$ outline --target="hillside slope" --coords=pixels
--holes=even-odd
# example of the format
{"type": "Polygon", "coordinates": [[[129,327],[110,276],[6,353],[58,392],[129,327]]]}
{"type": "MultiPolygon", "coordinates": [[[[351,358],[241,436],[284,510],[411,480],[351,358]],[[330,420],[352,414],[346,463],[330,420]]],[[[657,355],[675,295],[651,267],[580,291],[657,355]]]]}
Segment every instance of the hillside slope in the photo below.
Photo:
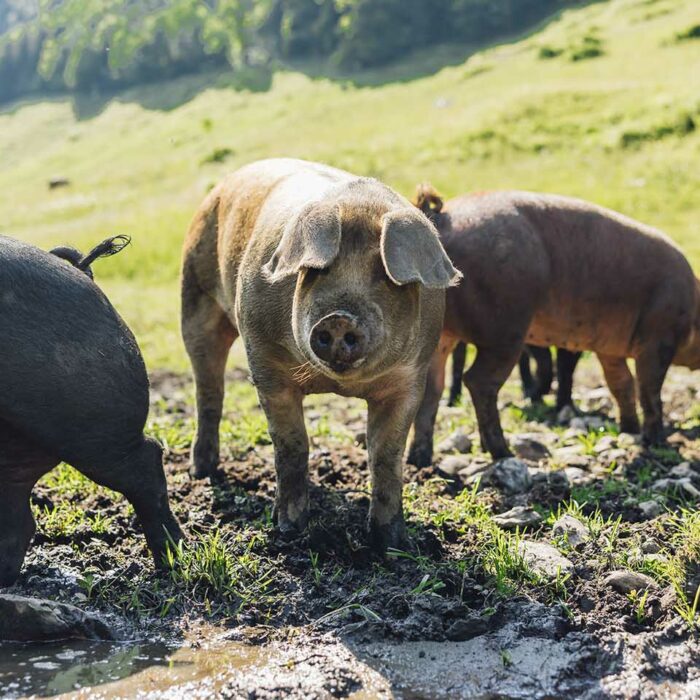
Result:
{"type": "MultiPolygon", "coordinates": [[[[448,196],[474,189],[517,188],[558,192],[591,199],[662,228],[678,241],[700,273],[700,38],[679,38],[700,24],[700,6],[693,0],[610,0],[567,12],[532,36],[476,54],[465,63],[417,80],[366,87],[279,71],[267,92],[248,93],[224,86],[202,89],[201,77],[123,93],[93,117],[78,119],[70,102],[59,100],[18,106],[0,116],[0,232],[48,247],[65,241],[85,248],[107,235],[126,231],[134,237],[133,249],[96,266],[98,277],[135,331],[152,366],[183,367],[185,358],[177,332],[177,279],[181,242],[191,215],[210,185],[236,166],[261,157],[284,155],[318,160],[380,178],[410,196],[417,181],[430,180],[448,196]],[[70,187],[48,192],[47,180],[54,175],[70,178],[70,187]],[[181,106],[169,110],[156,108],[180,102],[181,106]]],[[[224,76],[209,76],[210,84],[225,84],[224,76]]]]}

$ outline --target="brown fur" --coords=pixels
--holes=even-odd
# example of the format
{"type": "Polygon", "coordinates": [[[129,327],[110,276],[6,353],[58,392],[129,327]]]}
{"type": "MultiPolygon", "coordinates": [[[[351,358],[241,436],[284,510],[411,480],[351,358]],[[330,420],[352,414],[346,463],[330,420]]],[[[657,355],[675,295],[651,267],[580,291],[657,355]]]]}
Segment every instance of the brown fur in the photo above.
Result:
{"type": "Polygon", "coordinates": [[[419,410],[411,459],[419,464],[428,464],[432,453],[432,427],[445,371],[439,368],[457,341],[473,343],[478,349],[476,361],[463,377],[475,405],[484,448],[497,457],[509,454],[500,425],[496,401],[499,390],[515,364],[524,344],[561,347],[571,351],[591,350],[599,354],[609,385],[620,406],[622,428],[638,431],[634,382],[625,361],[629,357],[636,361],[639,394],[644,414],[644,438],[649,444],[663,439],[660,389],[671,361],[700,369],[700,286],[682,252],[664,234],[615,212],[572,198],[512,191],[460,197],[447,201],[434,219],[447,253],[465,277],[462,286],[448,290],[445,322],[439,356],[435,358],[423,404],[419,410]]]}
{"type": "Polygon", "coordinates": [[[439,337],[444,308],[444,289],[459,277],[445,255],[432,225],[405,200],[375,180],[362,179],[332,168],[290,158],[256,162],[233,173],[208,195],[194,219],[185,241],[182,283],[182,331],[195,373],[199,425],[193,453],[195,476],[211,475],[218,461],[218,430],[224,389],[223,376],[228,349],[240,332],[243,338],[254,383],[267,417],[274,448],[278,480],[275,513],[281,530],[303,528],[308,512],[307,466],[308,444],[302,409],[303,395],[327,391],[368,400],[368,448],[373,487],[369,524],[379,544],[397,546],[403,539],[401,458],[410,425],[423,392],[427,365],[439,337]],[[324,362],[312,347],[314,330],[331,318],[325,327],[334,330],[350,323],[362,341],[362,358],[340,369],[324,362]]]}

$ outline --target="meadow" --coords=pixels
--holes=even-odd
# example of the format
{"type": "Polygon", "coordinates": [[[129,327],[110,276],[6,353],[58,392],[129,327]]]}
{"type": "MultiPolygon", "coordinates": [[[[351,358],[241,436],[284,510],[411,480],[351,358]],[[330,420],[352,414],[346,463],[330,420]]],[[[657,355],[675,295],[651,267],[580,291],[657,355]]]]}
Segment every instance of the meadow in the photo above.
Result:
{"type": "Polygon", "coordinates": [[[133,237],[132,249],[96,266],[98,279],[136,333],[150,367],[183,370],[187,364],[178,329],[178,275],[181,245],[188,223],[206,191],[226,173],[254,159],[283,155],[321,161],[361,174],[379,177],[410,198],[417,182],[430,181],[447,197],[474,190],[512,188],[556,192],[593,200],[663,229],[681,245],[696,269],[700,269],[700,182],[699,159],[700,79],[700,40],[683,37],[700,21],[697,4],[689,0],[615,0],[565,12],[527,37],[477,52],[463,61],[467,46],[437,51],[445,63],[461,61],[425,77],[410,79],[435,64],[435,55],[413,55],[406,64],[358,75],[321,77],[308,65],[303,72],[280,66],[267,91],[236,90],[227,74],[197,76],[121,93],[109,101],[95,96],[15,105],[0,112],[0,232],[47,247],[67,242],[86,249],[109,234],[127,233],[133,237]],[[48,192],[49,177],[69,177],[70,187],[48,192]]]}

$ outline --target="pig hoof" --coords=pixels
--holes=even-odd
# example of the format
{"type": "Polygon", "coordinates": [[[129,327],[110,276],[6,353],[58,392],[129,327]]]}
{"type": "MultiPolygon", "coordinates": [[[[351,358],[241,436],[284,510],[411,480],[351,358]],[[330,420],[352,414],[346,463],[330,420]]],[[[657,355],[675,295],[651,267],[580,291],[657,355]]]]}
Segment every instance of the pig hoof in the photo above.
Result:
{"type": "Polygon", "coordinates": [[[389,549],[396,549],[404,551],[410,549],[410,541],[407,534],[403,516],[399,515],[394,517],[388,524],[379,524],[371,521],[369,527],[369,537],[371,548],[380,553],[384,553],[389,549]]]}
{"type": "Polygon", "coordinates": [[[407,463],[414,465],[420,468],[425,468],[431,466],[432,462],[432,448],[420,447],[414,444],[410,449],[407,458],[407,463]]]}

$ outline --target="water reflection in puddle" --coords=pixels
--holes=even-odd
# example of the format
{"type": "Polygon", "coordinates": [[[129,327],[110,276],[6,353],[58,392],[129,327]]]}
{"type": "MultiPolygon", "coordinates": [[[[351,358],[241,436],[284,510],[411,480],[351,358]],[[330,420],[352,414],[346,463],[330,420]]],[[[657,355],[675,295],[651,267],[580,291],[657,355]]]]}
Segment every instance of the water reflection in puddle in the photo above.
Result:
{"type": "Polygon", "coordinates": [[[33,695],[45,697],[71,692],[84,687],[95,686],[120,680],[153,666],[167,666],[188,665],[186,661],[179,662],[171,658],[174,649],[163,644],[133,642],[120,644],[101,642],[65,642],[29,645],[14,643],[0,643],[0,697],[9,699],[33,695]]]}

